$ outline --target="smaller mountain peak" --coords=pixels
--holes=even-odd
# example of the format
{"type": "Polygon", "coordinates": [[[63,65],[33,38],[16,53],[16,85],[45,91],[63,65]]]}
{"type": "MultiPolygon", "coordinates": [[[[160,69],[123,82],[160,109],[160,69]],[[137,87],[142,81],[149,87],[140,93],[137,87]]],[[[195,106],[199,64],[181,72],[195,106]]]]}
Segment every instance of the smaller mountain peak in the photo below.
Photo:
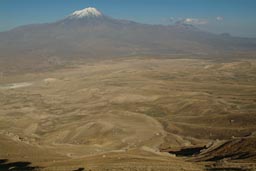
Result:
{"type": "Polygon", "coordinates": [[[196,28],[193,24],[184,23],[183,21],[177,21],[175,24],[176,27],[186,29],[190,29],[197,30],[197,26],[196,28]]]}
{"type": "Polygon", "coordinates": [[[95,8],[91,7],[86,8],[81,10],[78,10],[74,12],[69,16],[73,18],[77,18],[92,17],[98,17],[102,16],[102,13],[95,8]]]}

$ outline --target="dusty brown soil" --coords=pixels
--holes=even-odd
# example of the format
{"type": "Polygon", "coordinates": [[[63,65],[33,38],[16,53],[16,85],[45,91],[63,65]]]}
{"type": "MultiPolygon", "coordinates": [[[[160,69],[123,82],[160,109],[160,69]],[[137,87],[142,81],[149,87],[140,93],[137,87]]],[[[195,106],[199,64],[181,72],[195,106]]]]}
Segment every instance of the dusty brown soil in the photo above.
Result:
{"type": "Polygon", "coordinates": [[[256,131],[256,60],[249,60],[231,61],[227,62],[193,59],[181,59],[132,58],[128,59],[102,60],[101,61],[75,64],[68,67],[47,72],[14,74],[0,78],[0,159],[9,159],[0,163],[0,168],[20,167],[9,163],[26,161],[31,163],[27,168],[34,166],[41,170],[78,170],[83,168],[87,170],[194,170],[216,169],[215,164],[229,157],[231,162],[224,167],[254,169],[255,157],[255,139],[252,134],[256,131]],[[170,151],[202,146],[213,144],[197,154],[188,156],[178,156],[161,151],[161,149],[169,149],[170,151]]]}

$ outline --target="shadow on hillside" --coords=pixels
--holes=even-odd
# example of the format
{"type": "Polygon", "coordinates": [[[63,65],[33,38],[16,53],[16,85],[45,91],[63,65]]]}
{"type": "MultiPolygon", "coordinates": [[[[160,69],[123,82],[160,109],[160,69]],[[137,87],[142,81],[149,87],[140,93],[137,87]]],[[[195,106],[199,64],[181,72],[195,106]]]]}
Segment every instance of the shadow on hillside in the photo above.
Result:
{"type": "Polygon", "coordinates": [[[0,159],[0,171],[35,171],[40,169],[40,167],[30,166],[32,164],[29,162],[8,162],[8,160],[6,159],[0,159]]]}
{"type": "Polygon", "coordinates": [[[72,171],[85,171],[85,169],[83,168],[79,168],[75,170],[72,171]]]}
{"type": "Polygon", "coordinates": [[[210,171],[249,171],[251,170],[239,168],[234,168],[230,167],[232,168],[208,168],[205,170],[210,171]]]}
{"type": "Polygon", "coordinates": [[[205,149],[205,147],[195,147],[191,148],[186,148],[175,151],[177,150],[174,151],[174,150],[167,151],[171,154],[174,154],[179,157],[185,156],[187,157],[195,155],[200,153],[201,150],[205,149]]]}

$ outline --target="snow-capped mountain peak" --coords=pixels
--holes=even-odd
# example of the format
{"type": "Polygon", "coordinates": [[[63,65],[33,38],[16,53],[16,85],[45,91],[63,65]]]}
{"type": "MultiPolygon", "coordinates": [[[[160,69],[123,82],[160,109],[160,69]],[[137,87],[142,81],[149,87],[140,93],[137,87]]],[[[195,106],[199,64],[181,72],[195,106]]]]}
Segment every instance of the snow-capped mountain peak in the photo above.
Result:
{"type": "Polygon", "coordinates": [[[73,12],[73,13],[69,16],[73,18],[77,18],[92,17],[98,17],[102,16],[102,13],[95,8],[91,7],[89,7],[87,8],[73,12]]]}

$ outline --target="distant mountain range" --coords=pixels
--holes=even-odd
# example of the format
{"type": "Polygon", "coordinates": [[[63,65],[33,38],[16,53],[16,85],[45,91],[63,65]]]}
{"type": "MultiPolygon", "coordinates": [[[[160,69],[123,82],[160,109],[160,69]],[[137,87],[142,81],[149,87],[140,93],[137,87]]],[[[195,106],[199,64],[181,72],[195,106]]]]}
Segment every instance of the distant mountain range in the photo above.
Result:
{"type": "Polygon", "coordinates": [[[256,51],[256,39],[233,37],[227,34],[218,35],[202,31],[191,25],[180,23],[168,26],[164,25],[151,25],[138,23],[131,21],[115,19],[104,15],[95,8],[87,8],[83,10],[76,11],[64,19],[58,21],[53,23],[37,24],[22,26],[9,31],[0,33],[0,58],[8,58],[15,57],[22,58],[27,57],[36,59],[41,57],[46,58],[50,57],[69,58],[111,57],[118,56],[143,55],[157,55],[180,54],[214,54],[252,51],[256,51]]]}

